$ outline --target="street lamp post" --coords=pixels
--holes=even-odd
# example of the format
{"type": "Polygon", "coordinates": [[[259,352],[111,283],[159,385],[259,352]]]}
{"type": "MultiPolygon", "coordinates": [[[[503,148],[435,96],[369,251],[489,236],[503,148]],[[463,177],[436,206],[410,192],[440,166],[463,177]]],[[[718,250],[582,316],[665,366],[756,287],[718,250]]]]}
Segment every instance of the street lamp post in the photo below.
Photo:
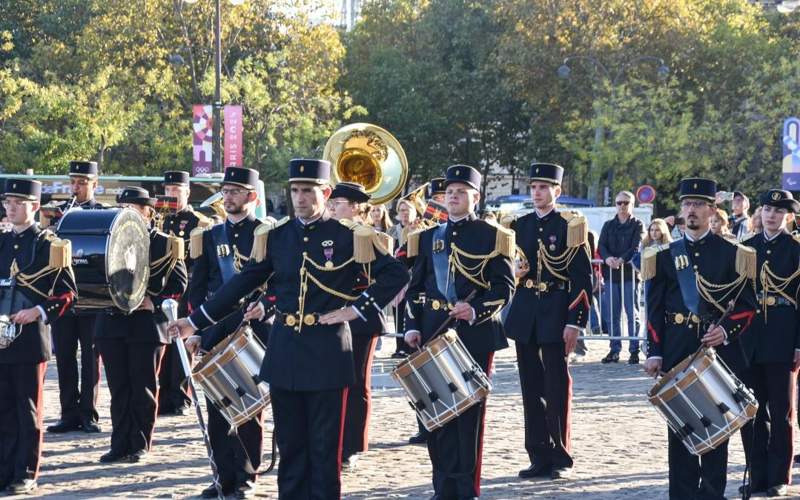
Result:
{"type": "MultiPolygon", "coordinates": [[[[570,80],[571,74],[570,61],[582,60],[591,63],[594,69],[594,75],[602,74],[601,78],[609,82],[612,94],[625,72],[633,66],[642,62],[658,63],[657,76],[661,79],[665,79],[669,74],[669,70],[663,59],[651,56],[642,56],[636,57],[622,64],[614,75],[596,58],[589,56],[572,56],[564,59],[561,66],[557,70],[557,76],[563,80],[570,80]]],[[[600,145],[605,135],[605,129],[598,115],[594,137],[592,157],[590,165],[591,181],[588,187],[588,198],[599,203],[599,176],[594,177],[598,170],[597,159],[600,145]]],[[[613,182],[613,169],[609,173],[608,184],[610,189],[613,182]]],[[[609,195],[605,193],[607,199],[609,195]]]]}

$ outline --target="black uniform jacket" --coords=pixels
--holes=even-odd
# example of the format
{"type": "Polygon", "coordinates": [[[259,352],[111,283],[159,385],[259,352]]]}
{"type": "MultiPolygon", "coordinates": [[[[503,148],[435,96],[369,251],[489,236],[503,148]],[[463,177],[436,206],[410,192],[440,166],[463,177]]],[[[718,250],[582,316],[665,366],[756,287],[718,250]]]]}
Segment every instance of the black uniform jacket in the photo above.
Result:
{"type": "Polygon", "coordinates": [[[434,253],[449,252],[452,258],[451,244],[462,252],[459,258],[465,270],[482,268],[479,274],[468,276],[456,268],[451,274],[457,301],[463,301],[475,290],[475,295],[469,302],[475,312],[474,322],[459,320],[452,325],[468,350],[476,356],[489,353],[507,347],[499,312],[511,299],[514,288],[513,272],[510,259],[499,252],[487,259],[467,257],[464,253],[476,256],[488,256],[496,251],[497,232],[506,230],[480,220],[472,214],[463,219],[446,223],[445,238],[442,242],[436,236],[438,226],[413,235],[409,239],[418,238],[418,254],[414,256],[411,281],[406,295],[407,305],[406,330],[416,330],[421,332],[423,342],[429,340],[447,318],[452,304],[438,287],[434,267],[434,253]]]}
{"type": "Polygon", "coordinates": [[[238,274],[222,285],[211,298],[189,317],[198,328],[204,328],[220,320],[237,308],[240,298],[249,294],[269,280],[270,293],[276,297],[275,303],[277,311],[260,377],[280,389],[303,391],[334,390],[353,384],[354,368],[350,330],[348,324],[324,325],[317,323],[319,315],[353,304],[364,317],[378,314],[408,281],[406,269],[391,256],[383,254],[374,247],[375,259],[369,265],[371,284],[358,296],[351,295],[364,266],[354,261],[355,235],[353,230],[326,216],[304,225],[299,219],[281,221],[265,234],[265,243],[256,242],[254,253],[261,253],[260,258],[252,258],[238,274]]]}
{"type": "Polygon", "coordinates": [[[571,248],[567,245],[568,220],[555,209],[541,218],[534,212],[513,221],[510,226],[515,232],[517,246],[523,253],[529,264],[530,271],[518,280],[516,292],[505,323],[507,337],[523,343],[537,343],[541,344],[563,342],[563,332],[566,325],[572,325],[581,328],[585,328],[589,315],[589,298],[591,294],[591,266],[586,242],[571,248]],[[541,265],[541,274],[537,277],[537,262],[540,245],[551,256],[563,262],[551,267],[541,265]],[[571,254],[571,261],[565,258],[571,254]]]}
{"type": "MultiPolygon", "coordinates": [[[[708,326],[722,317],[722,311],[700,295],[698,323],[690,319],[692,315],[684,303],[677,276],[676,264],[667,245],[655,249],[655,275],[649,278],[646,291],[648,324],[648,357],[663,357],[662,368],[665,372],[700,348],[700,338],[706,333],[708,326]]],[[[716,285],[730,284],[741,278],[743,282],[728,293],[712,293],[711,297],[724,310],[730,300],[735,300],[734,310],[721,324],[728,336],[729,345],[721,345],[716,349],[735,372],[749,355],[750,343],[740,343],[739,336],[747,330],[755,314],[755,298],[752,286],[746,277],[737,272],[737,244],[710,232],[695,243],[686,238],[688,266],[696,266],[695,270],[706,282],[716,285]]]]}
{"type": "MultiPolygon", "coordinates": [[[[21,295],[12,302],[7,302],[9,310],[0,311],[0,314],[10,315],[22,309],[39,305],[44,309],[46,317],[44,321],[24,325],[21,333],[8,348],[0,350],[0,364],[35,363],[49,360],[51,355],[51,342],[49,328],[44,326],[53,322],[71,308],[77,297],[74,276],[68,261],[66,267],[51,267],[50,250],[53,243],[59,241],[51,231],[41,229],[35,224],[19,234],[12,231],[0,233],[0,278],[7,283],[15,269],[16,293],[21,295]]],[[[9,292],[7,287],[3,293],[9,292]]]]}

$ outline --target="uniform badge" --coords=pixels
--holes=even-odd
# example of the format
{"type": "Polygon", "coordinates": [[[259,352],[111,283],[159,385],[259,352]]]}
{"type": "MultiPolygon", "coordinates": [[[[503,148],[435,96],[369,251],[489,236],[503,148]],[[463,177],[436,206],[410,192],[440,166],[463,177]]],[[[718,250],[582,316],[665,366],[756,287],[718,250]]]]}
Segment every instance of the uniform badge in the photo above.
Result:
{"type": "Polygon", "coordinates": [[[675,267],[677,270],[681,270],[687,267],[688,267],[689,263],[688,256],[684,255],[680,255],[675,257],[675,267]]]}
{"type": "Polygon", "coordinates": [[[321,244],[323,248],[323,252],[326,259],[325,267],[329,268],[333,267],[332,259],[334,251],[334,242],[331,240],[324,240],[321,244]]]}
{"type": "Polygon", "coordinates": [[[217,255],[220,257],[226,257],[231,254],[230,247],[226,244],[220,244],[222,245],[217,245],[217,255]]]}
{"type": "Polygon", "coordinates": [[[556,246],[555,244],[557,240],[557,239],[556,235],[550,235],[549,238],[550,243],[549,247],[548,247],[550,251],[554,251],[556,250],[556,246]]]}
{"type": "Polygon", "coordinates": [[[433,251],[437,253],[443,251],[445,247],[445,243],[444,240],[435,240],[433,243],[433,251]]]}
{"type": "Polygon", "coordinates": [[[182,220],[180,221],[179,230],[179,236],[184,236],[186,227],[189,221],[187,220],[182,220]]]}

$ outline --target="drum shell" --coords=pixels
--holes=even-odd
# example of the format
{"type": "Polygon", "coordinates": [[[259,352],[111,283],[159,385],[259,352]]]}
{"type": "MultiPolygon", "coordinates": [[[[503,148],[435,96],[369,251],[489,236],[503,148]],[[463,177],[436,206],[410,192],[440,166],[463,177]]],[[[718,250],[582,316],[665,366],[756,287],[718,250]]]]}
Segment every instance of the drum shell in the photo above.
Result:
{"type": "Polygon", "coordinates": [[[149,229],[140,215],[132,209],[122,209],[84,210],[75,208],[68,211],[60,220],[56,232],[59,238],[70,240],[72,249],[72,266],[78,291],[78,299],[74,306],[77,311],[120,311],[128,313],[136,309],[144,299],[150,272],[149,259],[149,229]]]}

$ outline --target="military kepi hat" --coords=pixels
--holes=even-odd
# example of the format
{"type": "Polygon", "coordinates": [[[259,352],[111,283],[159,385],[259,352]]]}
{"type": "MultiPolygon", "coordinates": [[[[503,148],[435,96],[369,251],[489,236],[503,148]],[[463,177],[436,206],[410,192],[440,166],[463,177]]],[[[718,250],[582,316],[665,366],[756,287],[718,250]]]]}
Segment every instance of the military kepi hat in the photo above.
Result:
{"type": "Polygon", "coordinates": [[[358,203],[363,203],[369,201],[369,196],[366,192],[364,187],[361,184],[349,182],[339,182],[332,191],[330,198],[344,198],[350,201],[358,203]]]}
{"type": "Polygon", "coordinates": [[[97,178],[98,174],[98,170],[97,163],[93,161],[69,161],[69,175],[74,176],[92,178],[97,178]]]}
{"type": "Polygon", "coordinates": [[[302,182],[318,184],[326,184],[330,182],[331,168],[330,162],[324,160],[314,159],[292,159],[289,165],[289,182],[302,182]]]}
{"type": "Polygon", "coordinates": [[[259,172],[253,169],[238,167],[226,167],[222,184],[230,184],[244,187],[248,189],[255,190],[259,179],[259,172]]]}
{"type": "Polygon", "coordinates": [[[771,189],[762,194],[760,198],[761,205],[770,205],[778,208],[782,208],[794,213],[798,213],[800,210],[800,202],[794,199],[792,194],[790,191],[779,189],[771,189]]]}
{"type": "Polygon", "coordinates": [[[714,180],[702,178],[685,178],[680,181],[679,192],[679,199],[682,200],[685,198],[697,198],[706,200],[710,202],[715,202],[717,190],[717,184],[714,180]]]}
{"type": "Polygon", "coordinates": [[[12,197],[21,198],[30,201],[39,201],[41,196],[42,185],[40,181],[29,179],[7,179],[5,182],[5,188],[3,193],[5,197],[12,197]]]}
{"type": "Polygon", "coordinates": [[[445,188],[446,190],[445,182],[445,178],[441,177],[435,177],[430,180],[428,190],[428,196],[429,198],[435,195],[440,194],[445,194],[445,188]]]}
{"type": "Polygon", "coordinates": [[[150,206],[154,208],[156,200],[150,197],[149,192],[144,188],[132,186],[126,186],[120,194],[116,196],[117,203],[126,203],[150,206]]]}
{"type": "Polygon", "coordinates": [[[541,163],[535,162],[531,164],[529,172],[529,182],[539,181],[546,182],[556,185],[561,185],[563,178],[564,168],[558,165],[550,163],[541,163]]]}
{"type": "Polygon", "coordinates": [[[168,171],[164,173],[164,185],[183,185],[188,186],[190,183],[190,174],[185,171],[168,171]]]}
{"type": "Polygon", "coordinates": [[[467,185],[474,189],[479,190],[482,182],[482,176],[475,168],[465,165],[459,165],[461,164],[451,166],[447,169],[444,184],[446,187],[453,183],[462,183],[467,185]]]}

